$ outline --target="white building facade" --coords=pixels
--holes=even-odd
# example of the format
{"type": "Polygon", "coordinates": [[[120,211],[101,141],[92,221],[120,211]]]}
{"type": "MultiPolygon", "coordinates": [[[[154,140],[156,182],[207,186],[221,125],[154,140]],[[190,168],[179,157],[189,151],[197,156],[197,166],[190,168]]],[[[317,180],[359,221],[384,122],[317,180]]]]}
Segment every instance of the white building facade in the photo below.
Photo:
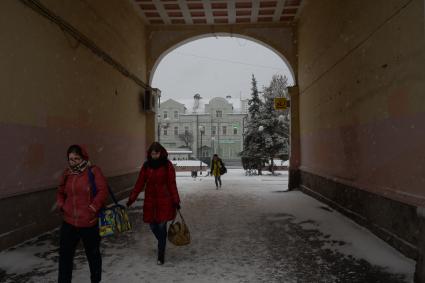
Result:
{"type": "Polygon", "coordinates": [[[233,99],[228,95],[226,98],[218,97],[213,98],[206,103],[197,93],[192,100],[187,101],[181,100],[180,102],[170,99],[160,104],[158,111],[158,125],[157,132],[158,140],[169,150],[175,151],[182,150],[190,150],[193,152],[192,157],[199,159],[206,160],[216,153],[225,161],[233,161],[237,162],[241,159],[238,154],[243,150],[243,130],[246,125],[247,110],[247,100],[233,99]],[[193,137],[193,141],[187,145],[179,135],[183,135],[189,132],[193,137]]]}

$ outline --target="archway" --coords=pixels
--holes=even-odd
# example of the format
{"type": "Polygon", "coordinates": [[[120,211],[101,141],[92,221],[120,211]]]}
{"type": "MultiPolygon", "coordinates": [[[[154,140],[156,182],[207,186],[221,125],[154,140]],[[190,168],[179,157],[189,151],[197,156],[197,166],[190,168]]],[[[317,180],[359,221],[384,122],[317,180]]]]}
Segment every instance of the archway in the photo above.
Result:
{"type": "Polygon", "coordinates": [[[199,35],[189,38],[183,40],[175,44],[164,51],[156,58],[152,66],[148,71],[149,77],[149,85],[152,85],[152,81],[156,70],[163,59],[169,54],[173,51],[180,47],[189,43],[195,41],[205,38],[214,37],[232,37],[239,38],[254,42],[272,51],[282,60],[289,70],[291,76],[288,78],[291,83],[291,86],[296,84],[296,74],[294,69],[287,57],[281,52],[272,46],[260,40],[253,37],[240,34],[236,34],[226,33],[207,33],[199,35]]]}
{"type": "MultiPolygon", "coordinates": [[[[278,60],[288,68],[288,72],[284,72],[288,78],[289,85],[295,84],[296,78],[293,67],[290,63],[286,56],[277,50],[272,46],[257,39],[244,35],[240,35],[234,36],[234,34],[224,33],[216,34],[206,33],[200,35],[194,36],[183,40],[175,44],[171,47],[165,50],[160,54],[159,53],[155,62],[154,62],[149,76],[150,84],[156,87],[162,88],[159,84],[154,82],[154,76],[158,68],[158,67],[165,58],[174,51],[183,46],[190,43],[207,38],[216,37],[220,36],[221,37],[228,37],[239,38],[243,39],[260,46],[277,56],[274,60],[278,60]]],[[[167,69],[173,69],[173,67],[169,65],[167,69]]],[[[291,95],[294,91],[290,91],[291,95]]],[[[159,127],[158,132],[159,134],[159,127]]]]}

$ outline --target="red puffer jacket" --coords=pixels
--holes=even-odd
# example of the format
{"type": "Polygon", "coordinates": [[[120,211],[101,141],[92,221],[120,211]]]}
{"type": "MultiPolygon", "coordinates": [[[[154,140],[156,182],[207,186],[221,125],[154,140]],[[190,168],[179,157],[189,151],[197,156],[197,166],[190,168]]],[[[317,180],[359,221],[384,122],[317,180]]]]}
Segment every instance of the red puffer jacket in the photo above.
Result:
{"type": "Polygon", "coordinates": [[[176,209],[175,205],[180,203],[179,195],[177,191],[175,169],[171,162],[167,161],[166,165],[155,169],[150,167],[145,164],[142,168],[135,186],[129,198],[128,204],[132,204],[136,199],[140,192],[145,188],[145,194],[143,210],[143,220],[147,223],[159,223],[172,220],[176,215],[176,209]]]}
{"type": "Polygon", "coordinates": [[[87,167],[82,173],[74,173],[67,169],[62,176],[60,184],[57,193],[57,206],[63,213],[64,221],[76,227],[91,227],[97,224],[99,210],[104,206],[108,195],[107,182],[100,169],[94,165],[91,169],[94,176],[96,187],[96,195],[93,199],[93,192],[90,184],[87,167]]]}

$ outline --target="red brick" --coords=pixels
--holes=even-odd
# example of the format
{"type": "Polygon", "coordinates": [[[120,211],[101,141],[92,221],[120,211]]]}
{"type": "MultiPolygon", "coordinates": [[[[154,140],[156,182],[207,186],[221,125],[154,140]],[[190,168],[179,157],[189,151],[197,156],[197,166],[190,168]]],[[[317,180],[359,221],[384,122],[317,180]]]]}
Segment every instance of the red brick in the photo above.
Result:
{"type": "Polygon", "coordinates": [[[259,10],[259,15],[273,15],[275,11],[273,10],[259,10]]]}
{"type": "Polygon", "coordinates": [[[227,3],[211,3],[212,10],[213,9],[226,9],[227,7],[227,3]]]}
{"type": "Polygon", "coordinates": [[[260,3],[260,8],[271,7],[276,7],[277,2],[275,1],[263,1],[261,2],[260,3]]]}
{"type": "Polygon", "coordinates": [[[177,12],[178,11],[174,12],[167,12],[168,16],[171,17],[183,17],[183,16],[182,12],[177,12]]]}
{"type": "Polygon", "coordinates": [[[296,14],[297,10],[296,8],[285,8],[282,12],[282,14],[296,14]]]}
{"type": "Polygon", "coordinates": [[[189,9],[193,9],[191,10],[199,9],[203,9],[203,4],[201,3],[189,3],[187,4],[188,8],[189,9]]]}
{"type": "Polygon", "coordinates": [[[213,16],[227,16],[227,11],[213,11],[213,16]]]}
{"type": "Polygon", "coordinates": [[[205,17],[205,13],[202,11],[191,11],[190,13],[192,17],[205,17]]]}
{"type": "Polygon", "coordinates": [[[250,16],[251,14],[251,10],[236,10],[236,15],[239,16],[250,16]]]}
{"type": "Polygon", "coordinates": [[[272,22],[273,20],[273,18],[271,17],[259,17],[258,20],[258,22],[272,22]]]}
{"type": "Polygon", "coordinates": [[[238,8],[250,8],[252,7],[252,3],[250,2],[237,2],[236,4],[235,2],[235,7],[238,8]]]}
{"type": "Polygon", "coordinates": [[[179,10],[180,8],[178,4],[164,4],[164,8],[167,10],[179,10]]]}

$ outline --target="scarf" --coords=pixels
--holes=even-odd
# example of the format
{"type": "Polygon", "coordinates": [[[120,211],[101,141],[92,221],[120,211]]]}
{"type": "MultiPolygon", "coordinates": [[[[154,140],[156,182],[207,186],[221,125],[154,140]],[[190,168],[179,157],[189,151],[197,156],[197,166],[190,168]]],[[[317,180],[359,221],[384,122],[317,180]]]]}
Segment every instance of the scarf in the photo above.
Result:
{"type": "Polygon", "coordinates": [[[149,158],[147,162],[148,167],[155,169],[160,168],[158,167],[165,166],[167,163],[168,159],[166,158],[153,159],[149,158]]]}
{"type": "Polygon", "coordinates": [[[69,168],[72,173],[82,173],[90,164],[90,162],[86,160],[83,160],[82,162],[77,165],[71,167],[70,165],[69,168]]]}

